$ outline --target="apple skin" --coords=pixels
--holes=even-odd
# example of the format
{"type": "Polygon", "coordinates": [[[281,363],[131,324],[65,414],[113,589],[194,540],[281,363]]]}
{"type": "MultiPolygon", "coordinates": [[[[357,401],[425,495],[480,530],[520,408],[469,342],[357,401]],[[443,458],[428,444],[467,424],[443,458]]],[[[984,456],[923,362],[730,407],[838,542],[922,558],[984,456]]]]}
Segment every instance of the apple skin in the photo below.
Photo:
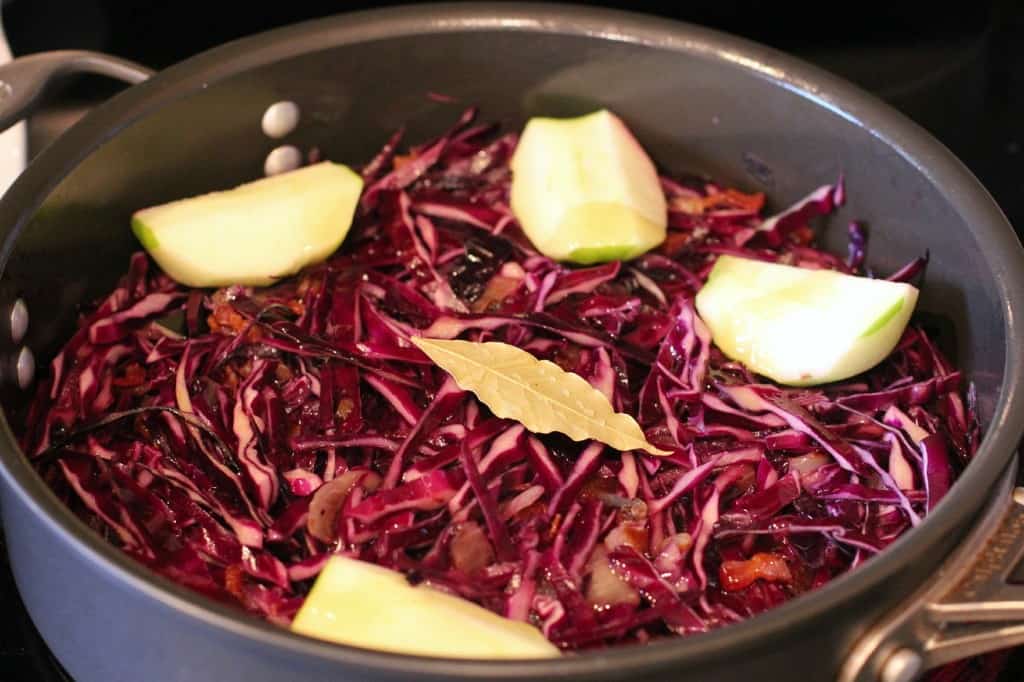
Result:
{"type": "Polygon", "coordinates": [[[532,625],[502,617],[472,602],[421,584],[414,586],[401,573],[373,564],[334,554],[328,561],[291,625],[293,631],[313,637],[360,647],[422,656],[487,659],[520,659],[557,657],[561,652],[532,625]]]}
{"type": "Polygon", "coordinates": [[[235,284],[259,286],[268,285],[330,255],[343,241],[350,227],[363,185],[362,178],[344,165],[322,162],[286,173],[244,184],[233,189],[184,199],[137,211],[131,219],[132,229],[139,241],[167,274],[180,283],[195,287],[214,287],[235,284]]]}
{"type": "Polygon", "coordinates": [[[667,206],[655,166],[626,125],[610,111],[601,110],[581,117],[569,119],[533,118],[526,124],[512,159],[511,208],[523,229],[538,250],[553,259],[586,264],[634,258],[655,247],[666,238],[667,206]]]}
{"type": "Polygon", "coordinates": [[[727,356],[742,363],[755,372],[783,385],[808,386],[844,380],[874,367],[890,354],[899,341],[916,305],[919,290],[909,284],[849,275],[829,270],[814,270],[724,255],[717,261],[696,299],[698,313],[711,332],[713,341],[727,356]]]}

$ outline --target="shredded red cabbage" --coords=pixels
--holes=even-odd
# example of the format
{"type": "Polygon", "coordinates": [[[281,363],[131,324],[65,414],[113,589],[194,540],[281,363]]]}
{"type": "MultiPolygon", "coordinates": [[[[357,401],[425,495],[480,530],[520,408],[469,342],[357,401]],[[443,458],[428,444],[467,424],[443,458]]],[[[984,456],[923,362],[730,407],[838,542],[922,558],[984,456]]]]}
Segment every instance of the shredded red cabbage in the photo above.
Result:
{"type": "MultiPolygon", "coordinates": [[[[764,218],[764,198],[701,180],[662,178],[670,213],[669,238],[656,250],[633,261],[572,269],[535,252],[508,209],[509,167],[517,136],[477,123],[471,108],[447,134],[400,154],[402,130],[363,169],[367,186],[351,235],[331,260],[266,289],[230,287],[212,293],[179,287],[137,253],[119,287],[80,320],[77,331],[55,360],[29,412],[23,446],[53,489],[98,532],[152,569],[192,589],[283,624],[292,618],[328,555],[338,552],[393,568],[516,619],[532,621],[560,648],[583,649],[703,631],[748,618],[859,566],[921,520],[938,502],[979,445],[979,424],[961,377],[921,328],[909,327],[893,354],[876,369],[842,384],[796,389],[772,385],[719,353],[692,302],[718,254],[727,253],[807,267],[862,272],[867,232],[854,223],[846,261],[816,248],[808,221],[844,202],[842,182],[819,188],[790,208],[764,218]],[[417,335],[510,342],[585,378],[620,410],[635,415],[652,443],[673,453],[665,459],[526,431],[520,424],[496,418],[409,343],[417,335]]],[[[921,257],[891,278],[917,278],[927,262],[921,257]]]]}

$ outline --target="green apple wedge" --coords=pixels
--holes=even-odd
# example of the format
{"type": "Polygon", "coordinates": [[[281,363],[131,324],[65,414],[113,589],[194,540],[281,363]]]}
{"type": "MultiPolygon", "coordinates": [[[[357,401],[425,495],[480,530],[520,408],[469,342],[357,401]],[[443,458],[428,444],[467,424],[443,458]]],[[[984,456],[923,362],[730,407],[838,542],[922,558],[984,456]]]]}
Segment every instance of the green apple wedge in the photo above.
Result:
{"type": "Polygon", "coordinates": [[[909,284],[849,275],[829,270],[815,270],[722,255],[711,270],[707,281],[696,297],[696,309],[711,332],[714,343],[729,357],[742,363],[752,370],[781,384],[797,386],[817,385],[842,380],[872,368],[888,356],[900,339],[917,302],[918,290],[909,284]]]}
{"type": "Polygon", "coordinates": [[[131,223],[136,237],[166,273],[180,283],[195,287],[213,287],[237,284],[260,286],[268,285],[330,255],[343,241],[350,227],[363,185],[362,178],[346,166],[329,162],[323,162],[297,170],[247,183],[230,190],[210,193],[140,210],[133,215],[131,223]]]}
{"type": "Polygon", "coordinates": [[[291,625],[292,631],[312,637],[365,648],[415,655],[436,657],[487,659],[516,659],[558,657],[560,651],[532,625],[502,617],[469,601],[424,585],[411,586],[404,575],[383,567],[335,554],[328,561],[291,625]]]}
{"type": "Polygon", "coordinates": [[[606,109],[572,119],[532,118],[526,125],[512,159],[511,209],[537,250],[554,259],[585,264],[633,258],[660,244],[666,237],[667,213],[666,203],[655,166],[635,137],[619,118],[606,109]]]}

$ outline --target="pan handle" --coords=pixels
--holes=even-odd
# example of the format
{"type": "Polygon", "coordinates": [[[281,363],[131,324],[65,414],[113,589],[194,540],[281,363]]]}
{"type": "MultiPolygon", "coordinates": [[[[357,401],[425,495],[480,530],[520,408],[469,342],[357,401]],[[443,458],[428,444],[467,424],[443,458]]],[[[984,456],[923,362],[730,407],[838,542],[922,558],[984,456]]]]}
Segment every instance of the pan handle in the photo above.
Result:
{"type": "Polygon", "coordinates": [[[141,83],[155,72],[145,67],[130,61],[96,52],[77,50],[62,50],[38,53],[18,58],[0,66],[0,132],[10,127],[18,121],[28,116],[41,101],[48,87],[67,76],[86,73],[103,75],[132,84],[141,83]]]}
{"type": "Polygon", "coordinates": [[[1018,462],[1016,457],[994,489],[988,505],[969,534],[925,586],[874,626],[855,644],[838,678],[838,682],[911,682],[927,670],[953,661],[1005,648],[1024,645],[1024,583],[1017,574],[1024,555],[1024,487],[1016,487],[1018,462]]]}

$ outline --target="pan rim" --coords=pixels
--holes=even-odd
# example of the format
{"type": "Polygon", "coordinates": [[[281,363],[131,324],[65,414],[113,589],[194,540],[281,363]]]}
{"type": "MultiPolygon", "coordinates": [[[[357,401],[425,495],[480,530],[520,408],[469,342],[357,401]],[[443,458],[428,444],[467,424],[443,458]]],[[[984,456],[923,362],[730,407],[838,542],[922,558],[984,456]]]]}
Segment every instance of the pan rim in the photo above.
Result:
{"type": "Polygon", "coordinates": [[[1003,380],[991,422],[976,457],[932,515],[875,559],[819,589],[751,619],[719,630],[641,647],[624,647],[556,659],[500,662],[426,658],[372,651],[314,640],[286,631],[186,590],[153,573],[95,535],[54,496],[22,454],[5,416],[0,425],[0,471],[8,492],[53,528],[70,548],[159,604],[204,625],[281,651],[368,670],[462,678],[483,677],[503,679],[558,675],[592,678],[719,660],[741,648],[762,649],[844,605],[898,572],[904,563],[944,536],[966,526],[963,519],[981,508],[980,492],[989,489],[1014,454],[1024,426],[1024,401],[1016,388],[1024,378],[1019,321],[1024,313],[1024,253],[1009,223],[987,191],[951,152],[916,124],[872,96],[837,77],[780,52],[743,39],[693,25],[626,12],[569,5],[520,3],[450,3],[401,7],[344,14],[285,27],[226,44],[193,57],[128,90],[98,108],[40,154],[0,201],[0,228],[3,232],[0,272],[5,268],[17,238],[42,200],[83,158],[131,123],[171,101],[243,71],[337,45],[424,34],[500,30],[571,35],[638,44],[731,64],[811,101],[878,138],[935,185],[949,187],[949,201],[978,237],[982,255],[992,271],[1003,315],[1006,344],[1003,380]]]}

